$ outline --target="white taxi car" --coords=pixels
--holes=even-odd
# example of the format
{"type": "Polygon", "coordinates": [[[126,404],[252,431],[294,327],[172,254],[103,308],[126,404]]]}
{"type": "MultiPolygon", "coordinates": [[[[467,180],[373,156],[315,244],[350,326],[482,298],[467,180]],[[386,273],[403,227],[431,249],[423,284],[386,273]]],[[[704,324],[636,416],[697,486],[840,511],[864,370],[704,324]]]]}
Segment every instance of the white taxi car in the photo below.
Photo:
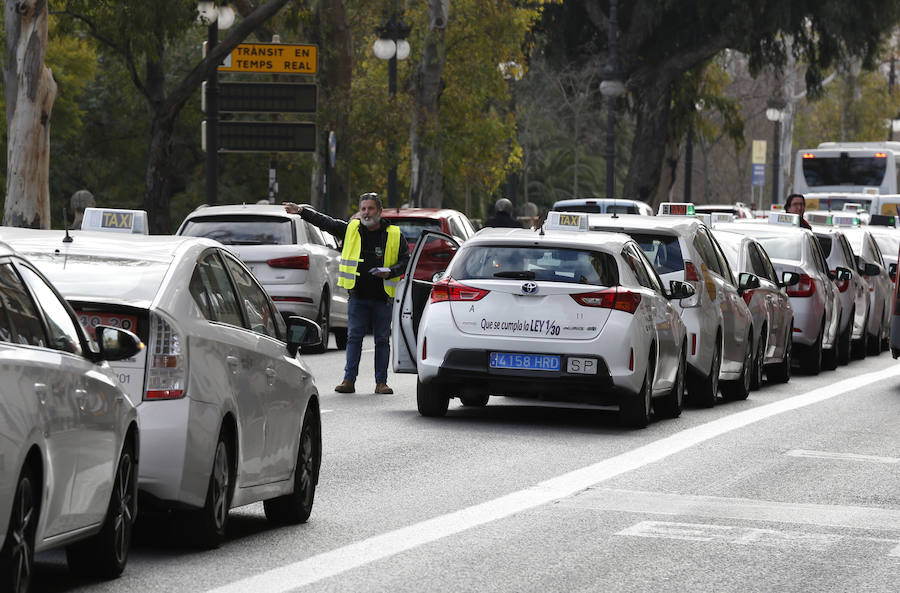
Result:
{"type": "Polygon", "coordinates": [[[893,284],[889,276],[889,270],[879,247],[868,227],[857,225],[843,226],[842,230],[847,237],[857,261],[859,272],[868,283],[870,300],[867,333],[868,353],[875,356],[887,348],[890,329],[891,307],[893,296],[893,284]]]}
{"type": "Polygon", "coordinates": [[[139,356],[111,364],[123,389],[137,402],[141,428],[139,487],[145,501],[154,506],[189,509],[196,543],[213,548],[223,540],[229,508],[264,500],[266,515],[275,522],[296,523],[305,521],[311,511],[321,456],[321,435],[317,389],[308,366],[296,356],[306,331],[312,344],[321,339],[315,322],[293,317],[286,325],[263,289],[241,261],[216,241],[198,238],[149,235],[127,235],[82,231],[65,236],[63,232],[0,227],[0,237],[11,243],[49,277],[89,327],[98,323],[131,328],[148,346],[139,356]]]}
{"type": "Polygon", "coordinates": [[[623,425],[646,427],[652,410],[660,417],[677,417],[681,412],[684,389],[686,336],[683,323],[669,299],[691,297],[692,287],[677,281],[665,287],[637,244],[625,235],[587,232],[587,214],[551,213],[541,231],[518,229],[484,229],[463,244],[439,282],[417,280],[414,272],[424,245],[433,240],[453,241],[452,237],[431,231],[415,247],[409,267],[394,299],[394,372],[418,372],[417,399],[419,412],[426,416],[446,415],[450,398],[459,397],[464,405],[485,405],[491,395],[617,407],[623,425]]]}
{"type": "Polygon", "coordinates": [[[840,228],[832,226],[832,216],[828,215],[823,224],[819,224],[817,220],[811,223],[812,230],[820,245],[840,294],[842,309],[839,331],[837,354],[837,363],[847,364],[852,356],[863,359],[866,355],[866,330],[869,314],[868,284],[857,271],[856,258],[845,235],[840,228]]]}
{"type": "Polygon", "coordinates": [[[348,292],[337,285],[340,254],[335,238],[303,220],[297,214],[288,214],[281,205],[259,204],[201,206],[187,216],[175,234],[183,236],[205,237],[216,240],[225,245],[247,265],[268,293],[285,319],[295,315],[314,319],[322,329],[323,338],[322,345],[309,351],[323,351],[327,349],[329,332],[334,334],[337,348],[346,348],[348,317],[348,292]]]}
{"type": "Polygon", "coordinates": [[[0,244],[0,382],[3,386],[0,413],[0,533],[4,534],[0,551],[0,591],[27,592],[33,576],[33,553],[65,545],[68,562],[73,573],[110,578],[120,575],[126,564],[136,511],[139,434],[136,409],[106,362],[136,355],[143,346],[133,333],[106,326],[97,327],[97,342],[88,339],[73,310],[40,273],[5,244],[0,244]]]}
{"type": "Polygon", "coordinates": [[[800,350],[800,368],[809,374],[817,374],[822,370],[823,353],[836,349],[841,308],[839,292],[818,241],[810,230],[799,228],[799,215],[780,212],[771,212],[767,224],[738,222],[725,225],[718,225],[717,228],[746,234],[756,239],[762,244],[775,268],[785,283],[795,280],[784,275],[788,272],[799,275],[799,280],[788,287],[787,292],[794,312],[793,345],[795,352],[800,350]]]}
{"type": "Polygon", "coordinates": [[[769,381],[775,383],[786,383],[791,377],[791,354],[793,319],[793,309],[785,290],[785,285],[779,277],[766,252],[759,242],[749,236],[715,228],[713,233],[733,270],[739,275],[739,290],[751,313],[755,332],[754,341],[753,373],[751,387],[755,389],[760,387],[764,370],[769,381]]]}
{"type": "Polygon", "coordinates": [[[726,399],[745,399],[749,394],[753,370],[752,366],[754,335],[751,314],[741,295],[727,259],[705,225],[694,216],[693,205],[664,203],[657,217],[592,215],[590,221],[591,230],[623,232],[631,236],[640,246],[664,282],[675,280],[686,282],[694,288],[695,294],[689,298],[677,300],[675,305],[688,329],[688,392],[693,404],[708,407],[715,405],[720,387],[726,399]]]}

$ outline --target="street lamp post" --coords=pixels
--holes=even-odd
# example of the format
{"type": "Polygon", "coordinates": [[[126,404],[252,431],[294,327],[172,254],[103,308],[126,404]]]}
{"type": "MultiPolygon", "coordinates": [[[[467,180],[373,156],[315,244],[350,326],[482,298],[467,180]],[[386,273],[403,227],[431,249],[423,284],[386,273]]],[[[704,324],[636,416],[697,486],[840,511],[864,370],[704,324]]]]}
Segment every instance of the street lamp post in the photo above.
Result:
{"type": "MultiPolygon", "coordinates": [[[[218,163],[217,157],[218,147],[217,127],[218,117],[218,83],[217,68],[213,68],[207,78],[206,101],[206,138],[207,150],[206,173],[206,205],[215,205],[217,201],[218,163]]],[[[207,54],[218,44],[218,29],[226,30],[233,24],[235,16],[233,9],[227,5],[217,6],[215,1],[199,1],[197,4],[198,22],[208,27],[207,54]]]]}
{"type": "Polygon", "coordinates": [[[604,69],[604,79],[600,86],[600,93],[607,98],[606,170],[606,189],[607,197],[614,197],[615,170],[614,166],[615,154],[615,105],[616,99],[625,93],[625,87],[620,78],[617,51],[617,0],[610,0],[608,27],[608,56],[607,63],[604,69]]]}
{"type": "Polygon", "coordinates": [[[773,169],[772,192],[772,205],[780,203],[780,148],[781,124],[784,114],[784,103],[777,100],[771,100],[768,104],[766,111],[766,118],[774,123],[773,136],[773,169]]]}
{"type": "MultiPolygon", "coordinates": [[[[396,98],[397,88],[397,61],[406,59],[410,52],[410,45],[406,40],[411,30],[411,26],[405,23],[395,11],[383,25],[375,29],[378,37],[373,46],[373,53],[380,59],[388,61],[389,92],[392,106],[396,98]]],[[[388,172],[387,185],[388,205],[394,208],[398,206],[396,141],[391,133],[388,138],[387,146],[390,165],[388,172]]]]}

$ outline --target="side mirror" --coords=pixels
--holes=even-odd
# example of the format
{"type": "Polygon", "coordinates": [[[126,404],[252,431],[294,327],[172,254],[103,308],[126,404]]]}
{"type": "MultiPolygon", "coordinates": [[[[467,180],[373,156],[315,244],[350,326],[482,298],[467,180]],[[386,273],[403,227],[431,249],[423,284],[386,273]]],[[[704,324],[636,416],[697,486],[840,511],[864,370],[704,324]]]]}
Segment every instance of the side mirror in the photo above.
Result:
{"type": "Polygon", "coordinates": [[[897,271],[897,263],[892,263],[890,264],[889,265],[889,274],[892,281],[896,281],[897,271]]]}
{"type": "Polygon", "coordinates": [[[127,330],[112,326],[98,325],[95,329],[96,341],[99,347],[99,356],[101,360],[112,361],[116,361],[134,357],[144,346],[140,339],[133,333],[127,330]]]}
{"type": "Polygon", "coordinates": [[[739,276],[739,293],[742,294],[748,290],[759,288],[761,284],[758,276],[747,272],[742,272],[739,276]]]}
{"type": "Polygon", "coordinates": [[[671,280],[670,283],[669,294],[667,295],[670,300],[677,300],[689,298],[695,294],[693,286],[685,282],[675,280],[671,280]]]}
{"type": "Polygon", "coordinates": [[[309,348],[321,345],[323,339],[321,327],[315,322],[307,318],[297,316],[293,316],[288,319],[287,326],[287,347],[288,351],[291,356],[296,356],[297,352],[303,347],[309,348]]]}
{"type": "Polygon", "coordinates": [[[852,277],[852,271],[844,267],[837,267],[835,272],[836,280],[842,282],[849,281],[852,277]]]}
{"type": "Polygon", "coordinates": [[[446,270],[442,270],[434,273],[432,277],[432,283],[435,283],[443,279],[446,274],[446,270]]]}
{"type": "Polygon", "coordinates": [[[787,287],[797,285],[800,279],[800,274],[793,272],[782,272],[782,280],[779,284],[780,287],[787,287]]]}
{"type": "Polygon", "coordinates": [[[876,264],[872,263],[863,263],[859,268],[860,273],[866,276],[877,276],[881,274],[881,269],[876,264]]]}

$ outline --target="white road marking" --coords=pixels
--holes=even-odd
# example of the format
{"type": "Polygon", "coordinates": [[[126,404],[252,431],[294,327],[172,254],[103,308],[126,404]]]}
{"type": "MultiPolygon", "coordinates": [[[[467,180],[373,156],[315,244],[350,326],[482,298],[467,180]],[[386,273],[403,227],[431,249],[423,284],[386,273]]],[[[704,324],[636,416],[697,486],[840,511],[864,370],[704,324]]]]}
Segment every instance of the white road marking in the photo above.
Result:
{"type": "Polygon", "coordinates": [[[788,456],[836,460],[856,461],[887,464],[895,464],[900,463],[900,458],[844,453],[795,449],[784,453],[788,456]]]}
{"type": "Polygon", "coordinates": [[[476,505],[391,531],[212,589],[208,593],[242,593],[253,590],[280,593],[291,591],[365,565],[476,527],[567,497],[604,481],[663,459],[703,442],[773,416],[824,401],[863,386],[900,375],[900,365],[894,365],[887,369],[851,378],[796,396],[727,416],[683,431],[589,466],[559,476],[519,491],[476,505]]]}
{"type": "MultiPolygon", "coordinates": [[[[810,552],[822,552],[839,545],[848,546],[861,543],[871,549],[874,544],[883,549],[888,544],[899,544],[900,540],[894,539],[860,537],[837,534],[807,533],[796,531],[752,528],[713,524],[649,521],[642,521],[615,534],[621,536],[685,540],[690,541],[714,541],[728,544],[757,546],[785,550],[802,550],[810,552]]],[[[896,557],[896,547],[887,552],[887,556],[896,557]]]]}
{"type": "Polygon", "coordinates": [[[323,409],[319,411],[322,414],[329,413],[335,411],[332,409],[323,409]]]}

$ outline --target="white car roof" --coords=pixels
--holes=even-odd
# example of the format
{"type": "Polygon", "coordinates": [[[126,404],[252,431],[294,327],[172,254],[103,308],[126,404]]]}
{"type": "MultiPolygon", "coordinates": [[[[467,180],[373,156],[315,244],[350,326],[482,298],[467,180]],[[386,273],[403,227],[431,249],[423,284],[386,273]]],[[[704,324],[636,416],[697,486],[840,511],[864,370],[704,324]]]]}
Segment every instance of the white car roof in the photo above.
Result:
{"type": "Polygon", "coordinates": [[[228,205],[202,206],[197,208],[186,216],[185,220],[196,217],[213,216],[244,214],[274,216],[279,216],[287,218],[295,218],[299,215],[287,213],[282,205],[278,204],[232,204],[228,205]]]}
{"type": "Polygon", "coordinates": [[[599,227],[608,228],[612,227],[633,230],[669,230],[679,234],[690,234],[703,223],[699,219],[689,216],[657,216],[649,217],[640,215],[624,214],[619,214],[614,217],[612,214],[589,214],[589,226],[592,230],[599,227]]]}
{"type": "Polygon", "coordinates": [[[589,231],[545,230],[543,234],[538,230],[507,228],[484,228],[466,241],[465,245],[490,244],[494,245],[501,244],[536,245],[547,244],[560,247],[590,248],[601,247],[613,250],[620,250],[625,243],[632,241],[631,237],[622,233],[589,231]]]}

